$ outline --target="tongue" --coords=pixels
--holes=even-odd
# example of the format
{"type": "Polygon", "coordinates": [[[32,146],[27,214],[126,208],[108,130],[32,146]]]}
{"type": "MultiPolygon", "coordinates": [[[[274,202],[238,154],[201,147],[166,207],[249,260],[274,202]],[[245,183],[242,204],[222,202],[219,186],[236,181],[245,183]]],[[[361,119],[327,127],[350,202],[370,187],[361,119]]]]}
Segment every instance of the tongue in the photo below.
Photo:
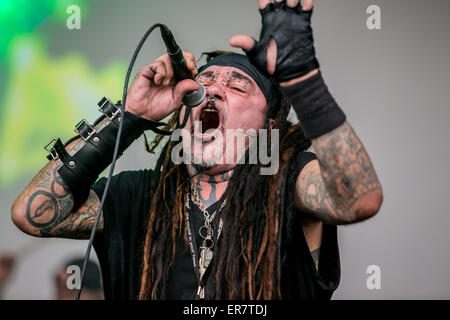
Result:
{"type": "Polygon", "coordinates": [[[205,133],[207,130],[212,129],[216,129],[219,125],[219,120],[218,113],[216,112],[208,111],[204,111],[201,118],[202,122],[202,133],[205,133]]]}

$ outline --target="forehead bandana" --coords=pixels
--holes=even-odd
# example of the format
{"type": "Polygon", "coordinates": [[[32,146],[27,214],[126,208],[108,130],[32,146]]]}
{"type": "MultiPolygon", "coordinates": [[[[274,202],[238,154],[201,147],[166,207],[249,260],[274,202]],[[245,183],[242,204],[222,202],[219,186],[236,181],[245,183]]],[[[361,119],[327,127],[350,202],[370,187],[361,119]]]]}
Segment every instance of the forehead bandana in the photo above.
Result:
{"type": "Polygon", "coordinates": [[[205,65],[199,68],[199,73],[200,73],[210,66],[227,66],[234,67],[241,70],[253,79],[258,86],[265,97],[267,102],[269,101],[270,92],[273,82],[259,71],[255,66],[253,66],[245,55],[234,53],[227,53],[218,56],[212,59],[205,65]]]}

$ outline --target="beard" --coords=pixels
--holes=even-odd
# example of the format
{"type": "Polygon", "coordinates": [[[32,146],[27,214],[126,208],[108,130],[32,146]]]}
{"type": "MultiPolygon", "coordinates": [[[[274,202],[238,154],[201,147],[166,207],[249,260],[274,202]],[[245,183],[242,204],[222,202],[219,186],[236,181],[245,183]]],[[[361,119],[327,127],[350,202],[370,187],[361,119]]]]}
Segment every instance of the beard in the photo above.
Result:
{"type": "Polygon", "coordinates": [[[215,145],[214,141],[207,144],[205,143],[201,143],[201,151],[199,155],[192,147],[191,153],[193,161],[193,165],[196,170],[200,172],[211,169],[217,165],[223,163],[222,158],[223,154],[222,145],[215,145]]]}
{"type": "Polygon", "coordinates": [[[212,141],[202,141],[195,137],[194,133],[194,129],[192,127],[191,132],[191,138],[193,143],[190,146],[190,150],[187,152],[190,152],[193,166],[199,172],[205,171],[211,169],[217,165],[223,163],[223,139],[215,139],[212,141]]]}
{"type": "Polygon", "coordinates": [[[216,165],[216,163],[211,161],[202,161],[202,163],[200,164],[194,163],[193,165],[196,171],[199,172],[203,172],[208,170],[212,168],[216,165]]]}

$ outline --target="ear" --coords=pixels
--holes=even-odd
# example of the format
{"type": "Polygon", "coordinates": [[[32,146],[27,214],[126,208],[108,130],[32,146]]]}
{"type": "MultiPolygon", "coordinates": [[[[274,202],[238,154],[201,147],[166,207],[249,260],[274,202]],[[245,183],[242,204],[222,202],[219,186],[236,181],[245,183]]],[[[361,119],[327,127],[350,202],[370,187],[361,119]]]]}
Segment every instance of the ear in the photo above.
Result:
{"type": "Polygon", "coordinates": [[[269,128],[272,129],[275,123],[275,120],[270,118],[269,118],[269,128]]]}

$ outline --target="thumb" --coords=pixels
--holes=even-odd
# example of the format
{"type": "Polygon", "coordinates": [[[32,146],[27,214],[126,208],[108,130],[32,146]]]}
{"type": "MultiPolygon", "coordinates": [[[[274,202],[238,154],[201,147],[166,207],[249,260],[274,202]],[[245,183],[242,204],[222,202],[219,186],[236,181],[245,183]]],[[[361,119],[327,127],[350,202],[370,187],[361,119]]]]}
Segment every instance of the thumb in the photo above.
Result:
{"type": "Polygon", "coordinates": [[[248,51],[249,50],[254,46],[255,40],[251,37],[247,35],[235,35],[229,39],[229,43],[231,46],[243,49],[244,51],[248,51]]]}
{"type": "Polygon", "coordinates": [[[190,79],[186,79],[177,83],[173,91],[173,97],[177,104],[181,103],[181,101],[185,94],[186,94],[190,91],[198,90],[200,89],[200,85],[195,81],[190,79]]]}

